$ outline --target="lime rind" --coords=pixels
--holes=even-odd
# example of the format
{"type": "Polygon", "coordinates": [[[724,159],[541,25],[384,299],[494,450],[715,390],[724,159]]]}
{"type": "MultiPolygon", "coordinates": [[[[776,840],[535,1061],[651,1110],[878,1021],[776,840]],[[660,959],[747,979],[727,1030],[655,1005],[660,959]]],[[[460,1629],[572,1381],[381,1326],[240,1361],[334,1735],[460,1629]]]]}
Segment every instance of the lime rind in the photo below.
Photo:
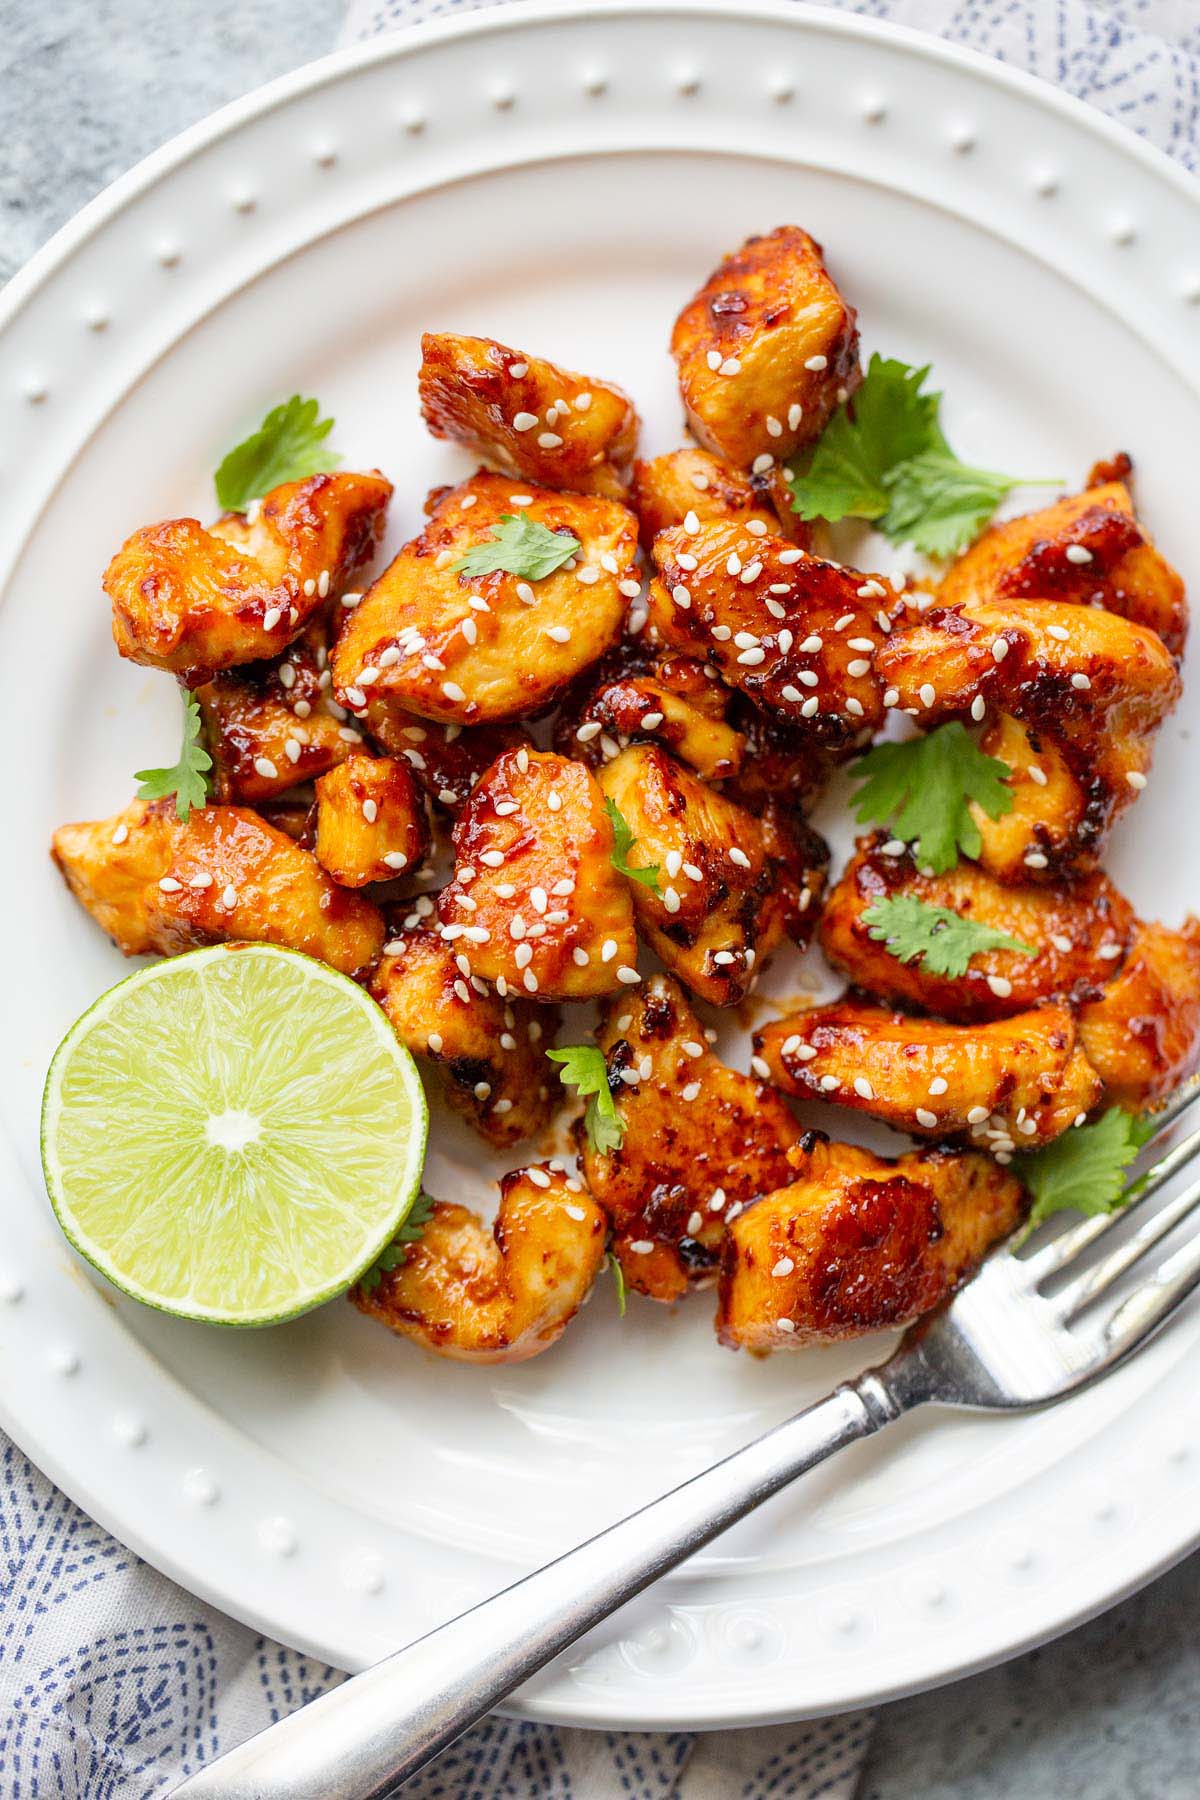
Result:
{"type": "Polygon", "coordinates": [[[119,1288],[145,1304],[178,1316],[227,1325],[264,1325],[289,1319],[345,1292],[389,1243],[419,1193],[428,1127],[426,1100],[415,1065],[375,1001],[352,981],[297,951],[266,945],[220,945],[140,969],[100,997],[72,1026],[50,1062],[42,1108],[42,1154],[48,1192],[63,1232],[79,1253],[119,1288]]]}

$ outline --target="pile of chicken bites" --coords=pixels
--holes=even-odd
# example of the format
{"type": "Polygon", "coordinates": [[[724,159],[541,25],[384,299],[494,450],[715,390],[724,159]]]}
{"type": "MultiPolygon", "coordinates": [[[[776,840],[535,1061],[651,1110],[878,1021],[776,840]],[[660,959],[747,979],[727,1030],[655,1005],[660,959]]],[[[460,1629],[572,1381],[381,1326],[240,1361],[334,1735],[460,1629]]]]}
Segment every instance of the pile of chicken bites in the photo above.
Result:
{"type": "Polygon", "coordinates": [[[425,526],[368,585],[392,490],[380,473],[319,475],[277,487],[244,514],[153,524],[128,538],[104,576],[120,654],[172,674],[196,693],[213,766],[211,799],[181,823],[171,801],[136,801],[112,819],[61,827],[53,852],[74,894],[125,952],[172,954],[219,940],[270,941],[307,952],[367,985],[403,1041],[488,1144],[544,1152],[567,1091],[547,1053],[557,1041],[602,1051],[620,1140],[602,1150],[577,1123],[578,1172],[553,1155],[507,1174],[494,1226],[441,1199],[404,1261],[351,1295],[360,1309],[434,1352],[479,1363],[533,1356],[560,1336],[611,1251],[629,1288],[664,1303],[716,1282],[719,1340],[763,1352],[904,1324],[940,1301],[1029,1210],[1013,1153],[1043,1145],[1115,1102],[1136,1111],[1160,1101],[1200,1057],[1200,922],[1176,931],[1140,921],[1098,866],[1112,822],[1144,788],[1155,730],[1177,701],[1186,616],[1182,585],[1136,521],[1125,459],[1096,469],[1085,491],[989,529],[934,584],[885,579],[816,554],[780,465],[812,442],[861,381],[855,318],[806,233],[786,226],[728,256],[677,318],[672,340],[691,445],[639,462],[637,411],[621,389],[487,339],[434,333],[424,338],[419,400],[431,432],[462,444],[487,466],[427,499],[425,526]],[[1012,810],[979,818],[979,855],[938,876],[883,831],[862,838],[836,883],[804,811],[834,768],[865,748],[897,710],[923,731],[958,719],[1011,768],[1012,810]],[[710,1012],[742,1003],[783,940],[804,947],[814,935],[849,991],[761,1028],[748,1075],[717,1059],[710,1012]],[[898,959],[863,922],[871,905],[907,895],[1005,933],[1025,948],[982,950],[956,978],[898,959]],[[575,540],[569,559],[540,576],[456,566],[516,522],[575,540]],[[801,1127],[785,1095],[869,1114],[917,1140],[895,1160],[801,1127]]]}

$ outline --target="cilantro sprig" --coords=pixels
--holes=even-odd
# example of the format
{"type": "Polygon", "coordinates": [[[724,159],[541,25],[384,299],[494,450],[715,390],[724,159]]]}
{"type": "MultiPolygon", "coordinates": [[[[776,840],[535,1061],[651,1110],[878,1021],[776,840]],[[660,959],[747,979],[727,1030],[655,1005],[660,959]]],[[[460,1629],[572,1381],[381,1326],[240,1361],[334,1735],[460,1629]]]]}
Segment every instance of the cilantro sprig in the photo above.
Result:
{"type": "Polygon", "coordinates": [[[866,377],[850,402],[836,412],[813,451],[785,466],[793,492],[793,509],[802,519],[834,522],[849,516],[872,520],[893,542],[909,542],[928,555],[953,556],[977,535],[1003,498],[1020,479],[963,464],[949,445],[938,423],[942,393],[922,391],[931,366],[916,367],[876,354],[871,357],[866,377]]]}
{"type": "Polygon", "coordinates": [[[659,881],[660,865],[629,866],[628,853],[638,841],[624,816],[611,798],[607,796],[603,804],[614,834],[614,846],[610,856],[612,867],[620,874],[643,885],[656,894],[660,892],[659,881]]]}
{"type": "Polygon", "coordinates": [[[923,902],[912,896],[901,894],[875,902],[861,914],[873,941],[882,942],[887,952],[905,964],[921,959],[923,971],[932,975],[962,977],[974,955],[993,949],[1004,949],[1035,956],[1036,948],[992,927],[978,923],[950,909],[923,902]]]}
{"type": "Polygon", "coordinates": [[[560,1064],[560,1081],[574,1087],[581,1098],[590,1096],[584,1115],[584,1127],[590,1145],[597,1154],[607,1154],[621,1147],[625,1132],[625,1123],[617,1109],[609,1084],[606,1057],[596,1045],[572,1045],[546,1052],[550,1061],[560,1064]]]}
{"type": "Polygon", "coordinates": [[[1125,1172],[1157,1128],[1153,1118],[1140,1118],[1114,1105],[1095,1122],[1071,1129],[1040,1149],[1019,1156],[1012,1165],[1034,1200],[1027,1224],[1027,1231],[1060,1211],[1073,1211],[1089,1216],[1111,1213],[1135,1196],[1139,1183],[1126,1186],[1125,1172]]]}
{"type": "Polygon", "coordinates": [[[407,1259],[409,1246],[419,1241],[431,1219],[436,1201],[422,1190],[392,1239],[376,1260],[359,1279],[357,1285],[364,1292],[370,1293],[378,1286],[383,1274],[402,1266],[407,1259]]]}
{"type": "Polygon", "coordinates": [[[178,760],[173,766],[138,770],[134,777],[139,783],[136,793],[139,799],[154,800],[175,796],[177,818],[186,824],[193,808],[203,807],[208,797],[210,785],[207,773],[212,767],[212,758],[200,742],[201,716],[199,703],[191,692],[187,690],[185,700],[183,742],[178,760]]]}
{"type": "Polygon", "coordinates": [[[886,825],[901,841],[919,846],[920,863],[939,874],[955,867],[960,853],[976,858],[983,846],[980,832],[968,806],[974,800],[992,820],[1010,812],[1015,800],[1007,781],[1013,772],[1009,765],[980,751],[961,722],[955,720],[903,743],[879,743],[858,760],[852,773],[862,784],[852,800],[858,822],[886,825]]]}
{"type": "Polygon", "coordinates": [[[470,547],[464,556],[451,565],[453,571],[472,577],[480,576],[496,571],[508,572],[531,580],[539,580],[549,575],[581,552],[581,544],[571,533],[553,531],[530,517],[527,512],[500,515],[492,537],[470,547]]]}
{"type": "Polygon", "coordinates": [[[218,502],[226,511],[243,512],[250,501],[264,495],[277,485],[334,469],[342,459],[325,443],[335,420],[319,418],[319,401],[295,395],[267,413],[258,429],[227,453],[217,469],[214,478],[218,502]]]}

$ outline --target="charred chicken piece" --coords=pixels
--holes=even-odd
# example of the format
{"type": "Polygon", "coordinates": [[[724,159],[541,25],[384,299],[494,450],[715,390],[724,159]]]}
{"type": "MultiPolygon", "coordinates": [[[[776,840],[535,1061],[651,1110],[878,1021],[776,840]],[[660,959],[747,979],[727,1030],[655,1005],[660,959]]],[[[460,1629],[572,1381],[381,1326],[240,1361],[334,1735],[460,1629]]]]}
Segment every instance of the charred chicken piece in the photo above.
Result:
{"type": "Polygon", "coordinates": [[[266,942],[301,950],[347,975],[363,976],[377,960],[385,936],[382,916],[370,902],[337,886],[308,852],[249,809],[216,804],[193,810],[186,824],[177,819],[173,801],[136,802],[108,820],[64,825],[54,834],[52,853],[74,894],[126,955],[156,952],[168,955],[223,941],[266,942]]]}
{"type": "Polygon", "coordinates": [[[677,319],[670,339],[689,427],[700,446],[740,468],[785,458],[820,436],[831,415],[861,380],[854,309],[848,306],[825,267],[821,248],[805,231],[785,225],[764,236],[753,237],[722,261],[677,319]]]}
{"type": "Polygon", "coordinates": [[[196,519],[182,518],[143,528],[130,536],[108,565],[103,584],[112,604],[113,636],[120,654],[136,662],[182,674],[193,684],[210,672],[277,657],[375,555],[393,486],[380,474],[319,474],[272,490],[251,514],[228,514],[206,530],[196,519]]]}
{"type": "Polygon", "coordinates": [[[686,448],[634,465],[630,504],[639,517],[643,547],[649,552],[658,533],[671,527],[688,528],[693,522],[724,521],[736,524],[751,535],[785,536],[806,546],[812,529],[792,509],[790,491],[778,470],[746,475],[702,449],[686,448]]]}
{"type": "Polygon", "coordinates": [[[1200,1066],[1200,922],[1190,916],[1178,932],[1155,923],[1139,923],[1123,964],[1104,992],[1079,1010],[1079,1032],[1084,1049],[1104,1083],[1107,1098],[1134,1111],[1159,1104],[1200,1066]]]}
{"type": "Polygon", "coordinates": [[[1056,600],[1103,608],[1157,633],[1174,657],[1182,655],[1187,629],[1187,608],[1182,579],[1163,558],[1136,517],[1129,489],[1123,480],[1109,480],[1062,499],[1045,509],[991,526],[946,573],[940,588],[941,605],[998,605],[1008,598],[1056,600]]]}
{"type": "Polygon", "coordinates": [[[425,718],[467,726],[511,720],[545,711],[580,673],[616,641],[627,604],[620,585],[630,580],[637,549],[637,521],[623,506],[604,498],[539,489],[520,493],[511,477],[483,473],[431,496],[429,525],[402,550],[346,618],[332,656],[336,699],[357,713],[378,699],[425,718]],[[581,546],[574,569],[562,567],[534,581],[500,569],[473,577],[455,567],[471,548],[493,540],[504,516],[522,517],[581,546]]]}
{"type": "Polygon", "coordinates": [[[320,621],[312,623],[281,657],[270,663],[245,665],[219,673],[193,691],[201,712],[205,746],[213,760],[213,787],[218,800],[259,806],[300,783],[316,779],[344,759],[361,740],[361,733],[331,711],[326,694],[330,679],[326,667],[324,625],[320,621]]]}
{"type": "Polygon", "coordinates": [[[368,733],[390,756],[403,758],[413,770],[431,802],[444,812],[459,813],[482,774],[506,750],[533,746],[533,740],[520,725],[463,727],[424,720],[379,696],[370,697],[363,722],[368,733]]]}
{"type": "Polygon", "coordinates": [[[633,833],[628,867],[658,870],[654,886],[635,878],[628,883],[640,932],[668,969],[698,996],[720,1007],[740,1000],[785,935],[802,944],[815,925],[828,857],[827,849],[812,831],[776,812],[761,820],[698,779],[656,745],[631,746],[600,770],[598,781],[633,833]]]}
{"type": "MultiPolygon", "coordinates": [[[[1055,875],[1096,865],[1113,820],[1146,784],[1154,733],[1179,698],[1180,681],[1171,656],[1157,634],[1104,610],[1052,601],[1025,599],[930,610],[919,622],[895,631],[878,650],[879,677],[898,695],[897,702],[930,726],[951,715],[983,718],[990,709],[1012,716],[1055,745],[1077,791],[1064,810],[1064,819],[1076,813],[1079,821],[1068,838],[1060,821],[1045,831],[1033,820],[1022,861],[1035,856],[1034,870],[1055,875]]],[[[1001,822],[1003,844],[994,852],[997,866],[1010,867],[1014,856],[1014,824],[1001,822]]],[[[993,835],[984,829],[985,857],[993,835]]]]}
{"type": "Polygon", "coordinates": [[[637,982],[637,943],[628,885],[612,865],[613,834],[596,781],[581,762],[523,748],[501,755],[479,782],[454,826],[455,876],[437,898],[443,936],[474,972],[500,991],[550,1001],[591,998],[637,982]]]}
{"type": "Polygon", "coordinates": [[[1029,1201],[1021,1182],[985,1154],[931,1149],[890,1161],[854,1146],[827,1142],[821,1133],[809,1133],[793,1154],[793,1183],[755,1202],[730,1221],[723,1251],[717,1318],[717,1336],[727,1347],[763,1352],[831,1342],[908,1324],[937,1305],[973,1272],[989,1249],[1017,1228],[1029,1201]]]}
{"type": "Polygon", "coordinates": [[[627,487],[639,429],[637,410],[619,387],[511,349],[491,339],[448,333],[425,333],[418,387],[423,417],[433,436],[455,440],[508,474],[550,488],[622,498],[627,487]]]}
{"type": "Polygon", "coordinates": [[[837,750],[856,742],[883,722],[882,687],[874,668],[883,634],[879,618],[894,601],[893,591],[877,579],[809,555],[777,537],[752,537],[739,526],[713,521],[692,534],[678,527],[660,534],[653,549],[661,580],[651,588],[650,622],[664,644],[713,663],[727,684],[742,691],[758,708],[806,733],[811,742],[837,750]]]}
{"type": "Polygon", "coordinates": [[[912,1005],[961,1023],[1010,1017],[1047,1000],[1060,998],[1077,1003],[1097,997],[1120,967],[1136,928],[1131,906],[1102,874],[1094,873],[1058,887],[1003,885],[974,864],[964,862],[939,877],[920,874],[910,853],[884,854],[885,835],[881,833],[860,840],[854,855],[826,898],[819,935],[827,957],[859,988],[886,1001],[912,1005]],[[864,913],[878,901],[905,894],[932,906],[944,907],[1035,947],[1035,956],[1011,950],[988,950],[975,955],[961,978],[927,973],[923,961],[903,963],[872,937],[864,913]]]}
{"type": "Polygon", "coordinates": [[[744,750],[744,735],[726,722],[733,696],[710,668],[688,656],[659,652],[641,644],[627,642],[604,658],[567,696],[555,722],[554,743],[560,753],[585,761],[594,771],[631,742],[658,742],[707,780],[720,782],[740,768],[744,750]]]}
{"type": "Polygon", "coordinates": [[[545,1052],[552,1044],[558,1018],[554,1009],[511,997],[504,1001],[480,983],[466,981],[457,964],[454,948],[431,930],[408,929],[389,939],[371,981],[371,992],[387,1015],[401,1043],[435,1070],[448,1104],[468,1120],[490,1144],[505,1148],[542,1131],[549,1124],[561,1094],[560,1084],[548,1072],[545,1052]]]}
{"type": "Polygon", "coordinates": [[[789,1179],[786,1151],[798,1139],[798,1128],[786,1106],[768,1085],[727,1067],[709,1050],[702,1026],[675,980],[657,974],[635,993],[608,1001],[596,1039],[606,1055],[610,1085],[625,1132],[620,1148],[600,1155],[579,1131],[581,1161],[589,1186],[613,1223],[612,1248],[630,1287],[657,1300],[671,1301],[714,1279],[728,1211],[789,1179]]]}
{"type": "Polygon", "coordinates": [[[350,1297],[359,1310],[439,1356],[479,1364],[520,1362],[545,1351],[557,1340],[586,1297],[604,1258],[607,1226],[604,1215],[579,1182],[547,1166],[537,1163],[503,1177],[498,1215],[490,1230],[474,1212],[454,1203],[436,1202],[429,1223],[397,1269],[381,1272],[377,1286],[352,1288],[350,1297]]]}
{"type": "Polygon", "coordinates": [[[831,1004],[814,1007],[773,1022],[755,1035],[755,1049],[768,1065],[774,1084],[793,1097],[818,1100],[865,1113],[897,1129],[930,1140],[971,1136],[983,1147],[1006,1154],[1049,1142],[1090,1112],[1100,1097],[1101,1082],[1078,1043],[1074,1013],[1063,1004],[1050,1004],[991,1023],[964,1025],[912,1017],[851,996],[831,1004]]]}

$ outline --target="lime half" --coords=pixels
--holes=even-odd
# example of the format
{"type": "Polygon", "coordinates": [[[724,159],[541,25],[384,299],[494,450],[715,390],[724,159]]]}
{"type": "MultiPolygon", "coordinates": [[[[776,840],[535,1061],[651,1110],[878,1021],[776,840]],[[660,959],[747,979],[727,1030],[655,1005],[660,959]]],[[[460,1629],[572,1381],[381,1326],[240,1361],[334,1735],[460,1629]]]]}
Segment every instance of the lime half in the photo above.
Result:
{"type": "Polygon", "coordinates": [[[346,1290],[388,1243],[418,1194],[427,1133],[427,1106],[416,1067],[375,1002],[350,980],[298,952],[257,944],[206,948],[144,968],[108,991],[77,1021],[59,1047],[48,1072],[42,1111],[42,1156],[48,1192],[66,1237],[101,1273],[136,1299],[179,1316],[229,1325],[260,1325],[292,1317],[346,1290]]]}

